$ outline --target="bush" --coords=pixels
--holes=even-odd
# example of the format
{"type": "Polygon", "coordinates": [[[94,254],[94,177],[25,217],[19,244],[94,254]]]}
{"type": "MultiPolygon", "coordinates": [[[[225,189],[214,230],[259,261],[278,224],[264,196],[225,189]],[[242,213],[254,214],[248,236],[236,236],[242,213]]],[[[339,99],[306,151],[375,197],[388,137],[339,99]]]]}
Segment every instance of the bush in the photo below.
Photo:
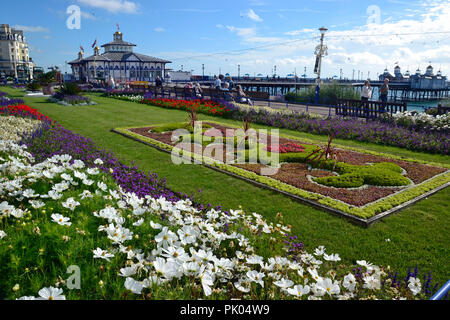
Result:
{"type": "MultiPolygon", "coordinates": [[[[331,82],[333,83],[327,84],[323,84],[320,91],[319,104],[333,104],[339,99],[345,99],[360,100],[360,95],[356,92],[352,86],[342,86],[336,81],[331,82]]],[[[287,101],[303,103],[311,103],[315,101],[315,92],[316,88],[315,86],[311,86],[304,91],[299,93],[294,93],[290,92],[284,97],[287,101]]]]}
{"type": "Polygon", "coordinates": [[[68,82],[66,83],[64,83],[59,90],[58,93],[65,96],[72,96],[79,95],[81,91],[81,87],[80,89],[77,84],[68,82]]]}
{"type": "MultiPolygon", "coordinates": [[[[377,186],[405,186],[410,184],[410,181],[405,176],[401,175],[402,170],[398,165],[391,163],[379,163],[372,165],[361,166],[342,163],[336,163],[335,171],[341,174],[340,176],[334,176],[318,178],[312,180],[323,185],[339,188],[357,188],[362,186],[365,184],[377,186]]],[[[333,164],[330,160],[326,164],[328,168],[333,164]]]]}
{"type": "Polygon", "coordinates": [[[38,91],[43,87],[37,82],[33,82],[29,83],[26,87],[27,90],[32,91],[38,91]]]}

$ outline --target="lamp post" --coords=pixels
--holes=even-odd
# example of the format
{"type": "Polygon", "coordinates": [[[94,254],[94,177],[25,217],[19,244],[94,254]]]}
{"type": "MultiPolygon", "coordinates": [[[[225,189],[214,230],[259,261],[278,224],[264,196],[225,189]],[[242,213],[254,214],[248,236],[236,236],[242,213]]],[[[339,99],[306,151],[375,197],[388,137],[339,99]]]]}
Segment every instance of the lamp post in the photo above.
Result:
{"type": "Polygon", "coordinates": [[[204,74],[205,69],[205,65],[203,63],[202,65],[202,75],[203,79],[202,79],[204,82],[205,72],[204,74]]]}
{"type": "Polygon", "coordinates": [[[238,80],[240,80],[240,69],[241,67],[239,63],[238,68],[238,80]]]}
{"type": "Polygon", "coordinates": [[[321,32],[321,36],[320,45],[317,46],[315,50],[316,60],[315,66],[314,73],[317,74],[316,85],[317,83],[316,89],[315,102],[317,105],[319,101],[320,91],[321,68],[322,66],[322,58],[327,55],[328,55],[328,49],[326,45],[324,45],[324,38],[325,34],[328,30],[327,28],[323,27],[318,30],[321,32]]]}

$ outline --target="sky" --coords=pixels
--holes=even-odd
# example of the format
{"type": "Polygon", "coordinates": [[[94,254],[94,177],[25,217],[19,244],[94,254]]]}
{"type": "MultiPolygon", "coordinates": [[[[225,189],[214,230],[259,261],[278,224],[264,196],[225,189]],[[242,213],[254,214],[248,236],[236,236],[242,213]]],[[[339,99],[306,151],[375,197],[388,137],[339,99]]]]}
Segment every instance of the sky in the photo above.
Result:
{"type": "Polygon", "coordinates": [[[301,76],[306,70],[307,77],[312,77],[315,59],[314,52],[320,40],[319,28],[324,26],[329,29],[324,37],[329,53],[323,60],[322,77],[341,76],[341,69],[344,78],[360,77],[373,79],[387,67],[391,73],[396,65],[414,72],[419,67],[423,73],[430,62],[436,69],[441,69],[444,75],[450,75],[450,0],[383,0],[379,1],[343,0],[232,0],[225,1],[195,0],[189,1],[169,0],[19,0],[2,2],[0,22],[24,30],[29,44],[30,55],[38,66],[47,67],[57,65],[64,71],[71,71],[66,62],[76,59],[81,44],[85,50],[86,57],[93,54],[92,44],[97,39],[100,45],[111,41],[118,22],[125,40],[136,44],[135,52],[173,61],[168,67],[175,70],[193,70],[194,74],[202,74],[202,64],[205,64],[205,75],[226,74],[238,75],[238,65],[240,65],[240,75],[254,74],[273,75],[275,66],[277,75],[284,76],[295,73],[301,76]],[[80,29],[69,29],[67,9],[73,4],[81,9],[80,29]]]}

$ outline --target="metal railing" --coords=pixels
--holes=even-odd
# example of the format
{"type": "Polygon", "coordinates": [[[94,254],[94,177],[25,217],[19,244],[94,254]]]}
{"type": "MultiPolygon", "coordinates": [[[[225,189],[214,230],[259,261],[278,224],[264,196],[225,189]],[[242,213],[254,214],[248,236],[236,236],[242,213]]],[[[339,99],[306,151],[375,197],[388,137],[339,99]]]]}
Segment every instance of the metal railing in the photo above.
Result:
{"type": "Polygon", "coordinates": [[[440,300],[449,292],[450,288],[450,279],[446,284],[437,291],[437,292],[429,299],[434,301],[436,300],[440,300]]]}

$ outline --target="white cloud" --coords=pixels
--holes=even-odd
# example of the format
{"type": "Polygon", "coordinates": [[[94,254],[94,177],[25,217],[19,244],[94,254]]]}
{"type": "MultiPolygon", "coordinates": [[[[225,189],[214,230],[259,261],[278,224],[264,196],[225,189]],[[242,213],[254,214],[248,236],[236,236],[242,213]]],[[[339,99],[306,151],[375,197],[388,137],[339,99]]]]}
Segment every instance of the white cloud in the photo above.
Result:
{"type": "Polygon", "coordinates": [[[12,28],[19,30],[23,30],[24,32],[39,33],[45,33],[49,32],[49,29],[41,26],[28,26],[18,25],[14,25],[12,28]]]}
{"type": "Polygon", "coordinates": [[[286,35],[293,36],[297,36],[304,33],[312,33],[317,31],[313,29],[304,28],[304,29],[299,30],[295,30],[284,33],[286,35]]]}
{"type": "Polygon", "coordinates": [[[97,19],[94,14],[88,13],[90,12],[81,11],[81,14],[82,18],[89,20],[97,20],[97,19]]]}
{"type": "Polygon", "coordinates": [[[162,27],[157,27],[153,29],[155,30],[153,31],[158,32],[165,32],[166,30],[162,27]]]}
{"type": "Polygon", "coordinates": [[[256,22],[262,22],[263,20],[260,16],[255,13],[253,9],[251,9],[246,12],[241,14],[241,15],[246,17],[256,22]]]}
{"type": "Polygon", "coordinates": [[[112,13],[138,13],[138,6],[135,2],[124,0],[78,0],[79,3],[89,6],[106,10],[112,13]]]}

